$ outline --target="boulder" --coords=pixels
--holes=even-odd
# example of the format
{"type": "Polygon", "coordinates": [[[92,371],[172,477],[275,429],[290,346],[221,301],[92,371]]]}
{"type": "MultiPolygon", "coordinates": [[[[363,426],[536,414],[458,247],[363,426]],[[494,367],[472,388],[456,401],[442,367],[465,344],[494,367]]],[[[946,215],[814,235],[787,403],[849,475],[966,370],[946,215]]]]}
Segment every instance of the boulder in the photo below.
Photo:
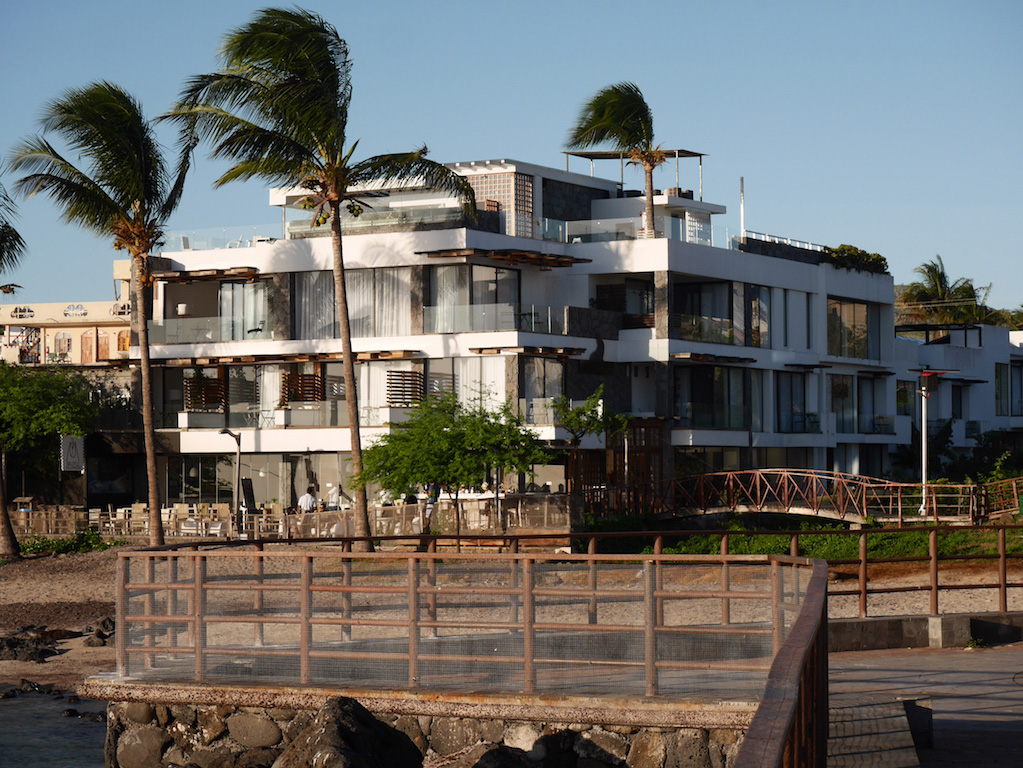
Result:
{"type": "Polygon", "coordinates": [[[326,702],[306,729],[294,739],[273,764],[273,768],[307,768],[312,765],[318,768],[420,768],[423,759],[420,751],[407,735],[382,723],[354,699],[336,698],[326,702]]]}

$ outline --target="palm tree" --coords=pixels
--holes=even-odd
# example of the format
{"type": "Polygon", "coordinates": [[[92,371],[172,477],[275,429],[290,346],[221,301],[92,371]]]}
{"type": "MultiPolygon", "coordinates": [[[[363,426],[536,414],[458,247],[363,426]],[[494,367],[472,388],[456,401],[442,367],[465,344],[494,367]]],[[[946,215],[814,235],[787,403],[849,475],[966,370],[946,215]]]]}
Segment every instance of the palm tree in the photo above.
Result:
{"type": "MultiPolygon", "coordinates": [[[[11,223],[16,214],[14,203],[2,185],[0,185],[0,274],[13,268],[17,265],[25,251],[25,242],[11,223]]],[[[6,504],[6,453],[0,453],[0,559],[11,560],[20,559],[20,550],[6,504]]],[[[17,286],[8,284],[0,286],[0,293],[11,293],[17,286]]]]}
{"type": "Polygon", "coordinates": [[[978,302],[977,292],[971,280],[965,277],[952,281],[944,266],[941,256],[937,255],[934,261],[927,262],[913,270],[922,278],[908,285],[898,299],[899,303],[903,305],[907,314],[922,322],[946,323],[969,322],[971,313],[975,313],[978,302]]]}
{"type": "MultiPolygon", "coordinates": [[[[191,78],[173,110],[166,117],[181,127],[185,150],[196,137],[212,143],[212,156],[235,162],[216,182],[217,187],[232,181],[259,178],[272,185],[306,189],[316,224],[329,220],[333,250],[333,274],[343,356],[343,371],[350,428],[353,477],[363,470],[358,405],[346,290],[342,243],[341,206],[357,216],[369,195],[355,191],[371,182],[398,183],[415,179],[459,196],[470,215],[475,215],[475,197],[467,181],[446,167],[427,159],[425,147],[411,153],[378,155],[358,162],[351,160],[358,142],[346,145],[346,127],[351,96],[351,64],[347,45],[335,28],[318,15],[297,8],[260,10],[251,22],[228,33],[221,49],[222,71],[191,78]]],[[[370,536],[370,529],[365,487],[356,490],[355,533],[360,536],[370,536]]]]}
{"type": "Polygon", "coordinates": [[[660,147],[654,145],[653,117],[650,108],[637,85],[626,81],[603,88],[584,104],[570,133],[567,142],[569,148],[580,149],[607,143],[628,157],[630,164],[642,165],[644,171],[646,200],[645,233],[646,237],[654,237],[653,170],[665,162],[668,157],[660,147]]]}
{"type": "MultiPolygon", "coordinates": [[[[14,203],[2,185],[0,185],[0,274],[15,268],[25,251],[25,243],[22,237],[13,226],[12,221],[16,215],[14,203]]],[[[18,286],[11,284],[0,285],[0,293],[12,293],[18,286]]]]}
{"type": "Polygon", "coordinates": [[[61,210],[63,220],[112,238],[114,249],[128,251],[133,265],[134,313],[141,359],[143,426],[147,471],[150,545],[159,546],[164,542],[156,464],[153,396],[147,319],[151,302],[150,253],[162,240],[164,224],[180,200],[190,154],[186,152],[173,177],[168,170],[152,124],[144,118],[140,104],[119,87],[107,82],[100,82],[69,91],[46,106],[41,123],[43,133],[56,133],[88,168],[84,170],[66,158],[41,134],[27,139],[12,151],[12,168],[29,172],[14,184],[17,191],[28,196],[41,192],[49,195],[61,210]]]}

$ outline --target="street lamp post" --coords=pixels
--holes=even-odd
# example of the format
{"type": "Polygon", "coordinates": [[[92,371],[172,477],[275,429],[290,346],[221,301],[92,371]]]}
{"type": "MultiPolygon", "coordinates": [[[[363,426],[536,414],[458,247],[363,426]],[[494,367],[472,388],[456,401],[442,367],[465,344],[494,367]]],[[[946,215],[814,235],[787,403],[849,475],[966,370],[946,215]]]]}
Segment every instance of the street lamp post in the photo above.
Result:
{"type": "Polygon", "coordinates": [[[241,437],[241,435],[226,428],[222,428],[219,433],[231,436],[236,441],[236,451],[234,471],[233,500],[233,514],[235,526],[236,538],[242,538],[243,534],[243,523],[241,509],[239,503],[240,479],[241,437]]]}
{"type": "Polygon", "coordinates": [[[926,516],[928,510],[927,495],[928,460],[927,440],[928,422],[928,401],[935,388],[939,377],[947,373],[957,373],[959,370],[947,369],[932,369],[926,367],[922,369],[913,369],[912,372],[920,373],[920,387],[918,391],[921,397],[921,425],[920,429],[921,441],[921,502],[918,512],[921,516],[926,516]]]}

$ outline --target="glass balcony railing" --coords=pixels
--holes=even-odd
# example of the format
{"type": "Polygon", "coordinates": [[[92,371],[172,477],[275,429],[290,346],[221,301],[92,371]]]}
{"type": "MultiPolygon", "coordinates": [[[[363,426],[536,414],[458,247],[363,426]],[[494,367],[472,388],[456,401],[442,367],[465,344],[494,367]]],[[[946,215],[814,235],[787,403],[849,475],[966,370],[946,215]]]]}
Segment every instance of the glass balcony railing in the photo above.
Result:
{"type": "Polygon", "coordinates": [[[424,307],[424,333],[480,332],[491,331],[517,331],[563,335],[565,331],[565,308],[526,304],[477,304],[434,307],[424,307]]]}
{"type": "MultiPolygon", "coordinates": [[[[642,217],[630,217],[587,220],[564,221],[553,219],[543,219],[540,229],[542,239],[555,242],[573,243],[601,242],[639,239],[647,236],[644,230],[642,217]]],[[[670,216],[663,219],[657,218],[658,230],[655,237],[713,246],[713,236],[711,226],[704,222],[670,216]]]]}
{"type": "MultiPolygon", "coordinates": [[[[468,228],[491,232],[501,232],[501,216],[496,212],[478,211],[476,222],[469,218],[461,208],[382,208],[371,210],[364,210],[358,217],[342,212],[342,230],[344,234],[358,234],[376,230],[385,231],[400,231],[422,229],[445,229],[468,228]]],[[[315,227],[309,219],[299,219],[287,222],[288,238],[302,238],[330,236],[330,227],[325,224],[315,227]]]]}
{"type": "Polygon", "coordinates": [[[727,344],[734,344],[734,334],[733,323],[731,319],[697,315],[683,314],[673,314],[671,318],[671,337],[683,340],[727,344]]]}
{"type": "Polygon", "coordinates": [[[266,340],[274,338],[268,320],[236,319],[213,317],[164,318],[160,324],[149,322],[149,344],[191,344],[232,341],[266,340]]]}
{"type": "Polygon", "coordinates": [[[209,250],[229,248],[245,248],[280,239],[281,235],[281,224],[272,224],[170,231],[165,234],[161,251],[174,252],[196,250],[209,250]]]}

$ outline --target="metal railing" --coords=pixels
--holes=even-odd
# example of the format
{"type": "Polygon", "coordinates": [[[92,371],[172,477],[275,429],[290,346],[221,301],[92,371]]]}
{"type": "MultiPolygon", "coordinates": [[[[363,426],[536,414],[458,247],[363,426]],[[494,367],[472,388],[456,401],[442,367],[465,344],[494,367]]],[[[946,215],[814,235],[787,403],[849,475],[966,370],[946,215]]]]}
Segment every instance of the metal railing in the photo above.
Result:
{"type": "MultiPolygon", "coordinates": [[[[921,487],[920,483],[899,483],[876,478],[817,470],[765,469],[703,474],[669,481],[657,506],[673,513],[722,511],[734,512],[789,512],[844,518],[848,515],[894,520],[902,525],[906,519],[921,521],[921,487]]],[[[998,492],[992,493],[982,485],[933,483],[927,485],[926,515],[937,523],[943,518],[957,518],[977,522],[986,514],[1019,510],[1019,491],[1023,489],[1023,479],[994,484],[998,492]]]]}
{"type": "Polygon", "coordinates": [[[507,552],[479,555],[447,552],[351,553],[349,539],[339,548],[302,549],[288,545],[200,549],[166,548],[119,553],[117,581],[117,676],[134,681],[317,686],[369,689],[650,697],[706,694],[741,702],[759,698],[773,660],[801,616],[812,583],[824,584],[824,572],[807,560],[782,556],[579,555],[507,552]]]}

